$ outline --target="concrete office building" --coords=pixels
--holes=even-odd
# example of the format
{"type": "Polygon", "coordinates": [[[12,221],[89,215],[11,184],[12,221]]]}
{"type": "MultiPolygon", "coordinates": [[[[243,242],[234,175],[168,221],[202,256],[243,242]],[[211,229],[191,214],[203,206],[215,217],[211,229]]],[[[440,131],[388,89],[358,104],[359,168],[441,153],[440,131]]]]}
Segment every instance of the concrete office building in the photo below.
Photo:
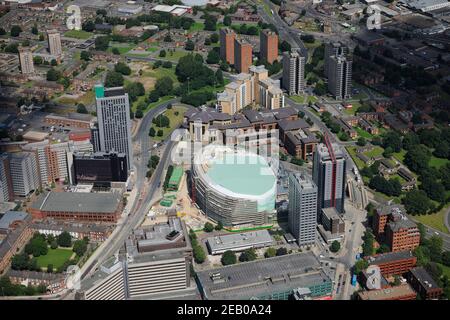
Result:
{"type": "Polygon", "coordinates": [[[299,246],[306,246],[315,244],[317,221],[317,186],[303,173],[295,173],[289,175],[289,210],[288,219],[289,229],[291,233],[296,239],[299,246]]]}
{"type": "Polygon", "coordinates": [[[236,35],[234,31],[229,28],[224,28],[220,29],[220,55],[221,59],[227,62],[231,65],[234,65],[235,61],[234,59],[235,51],[234,53],[235,47],[234,48],[235,44],[236,35]]]}
{"type": "Polygon", "coordinates": [[[306,60],[304,56],[301,56],[300,51],[294,51],[290,52],[283,52],[283,76],[282,80],[283,88],[287,91],[289,95],[294,95],[303,93],[305,88],[305,62],[306,60]]]}
{"type": "Polygon", "coordinates": [[[82,284],[81,292],[85,300],[130,299],[163,299],[181,297],[193,295],[195,289],[191,283],[190,266],[192,259],[192,249],[185,224],[178,218],[169,218],[168,223],[160,223],[135,230],[127,239],[117,258],[112,259],[105,264],[90,278],[85,279],[82,284]]]}
{"type": "Polygon", "coordinates": [[[59,57],[62,55],[62,51],[60,34],[57,30],[53,29],[47,31],[47,37],[48,43],[49,53],[54,56],[59,57]]]}
{"type": "Polygon", "coordinates": [[[0,154],[0,203],[3,202],[7,202],[13,199],[13,194],[11,177],[10,172],[9,157],[7,153],[2,153],[4,154],[0,154]]]}
{"type": "Polygon", "coordinates": [[[97,112],[98,126],[100,147],[101,151],[107,152],[114,151],[126,154],[128,169],[131,169],[132,157],[131,130],[130,110],[128,94],[124,91],[123,87],[105,88],[101,85],[97,85],[95,89],[97,112]]]}
{"type": "Polygon", "coordinates": [[[126,154],[113,152],[109,153],[104,152],[88,153],[84,153],[78,152],[73,155],[73,176],[74,184],[83,183],[107,183],[117,181],[126,182],[128,178],[128,170],[126,154]]]}
{"type": "Polygon", "coordinates": [[[29,75],[34,74],[35,70],[34,68],[33,57],[31,52],[29,48],[19,47],[18,52],[19,50],[19,59],[21,71],[22,74],[29,75]]]}
{"type": "MultiPolygon", "coordinates": [[[[344,213],[345,186],[346,176],[346,161],[344,155],[337,144],[331,144],[326,136],[327,144],[320,144],[318,145],[314,154],[313,169],[313,180],[318,188],[318,212],[321,212],[321,208],[335,207],[338,213],[344,213]]],[[[321,217],[319,217],[319,221],[321,221],[321,217]]]]}
{"type": "Polygon", "coordinates": [[[212,255],[221,254],[229,250],[237,252],[252,248],[262,248],[273,244],[273,240],[268,231],[266,230],[257,230],[257,231],[241,233],[239,234],[233,234],[218,236],[211,237],[207,238],[206,244],[209,251],[212,255]]]}
{"type": "Polygon", "coordinates": [[[16,153],[10,154],[9,162],[10,168],[10,172],[14,196],[24,197],[40,187],[40,181],[37,162],[34,154],[27,152],[16,153]]]}
{"type": "Polygon", "coordinates": [[[346,56],[349,52],[349,48],[344,44],[340,42],[330,42],[325,44],[324,63],[324,73],[327,78],[329,77],[328,71],[329,73],[330,60],[331,56],[346,56]]]}
{"type": "Polygon", "coordinates": [[[71,175],[72,152],[92,152],[92,146],[89,140],[63,142],[59,143],[53,143],[49,140],[44,140],[44,141],[32,143],[23,146],[23,150],[29,151],[35,154],[38,164],[39,172],[42,183],[51,183],[57,181],[63,181],[72,182],[71,175]]]}
{"type": "Polygon", "coordinates": [[[252,52],[252,47],[250,43],[244,40],[240,40],[236,39],[234,41],[234,66],[238,73],[248,73],[253,61],[252,52]]]}
{"type": "Polygon", "coordinates": [[[331,94],[337,99],[342,99],[342,100],[351,98],[352,88],[352,61],[348,57],[340,55],[341,56],[332,56],[329,58],[328,83],[328,89],[331,94]]]}
{"type": "Polygon", "coordinates": [[[267,61],[267,62],[271,64],[278,59],[278,36],[274,31],[270,30],[263,30],[260,34],[260,58],[267,61]]]}

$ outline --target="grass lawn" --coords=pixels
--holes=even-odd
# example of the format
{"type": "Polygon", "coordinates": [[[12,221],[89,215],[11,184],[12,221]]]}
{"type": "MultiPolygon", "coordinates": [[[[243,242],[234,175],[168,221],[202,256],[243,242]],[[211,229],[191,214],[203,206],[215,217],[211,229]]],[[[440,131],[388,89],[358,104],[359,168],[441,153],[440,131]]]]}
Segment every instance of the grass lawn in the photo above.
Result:
{"type": "Polygon", "coordinates": [[[195,32],[204,30],[204,23],[198,22],[194,22],[196,23],[192,24],[189,30],[189,32],[195,32]]]}
{"type": "Polygon", "coordinates": [[[152,126],[155,130],[157,132],[161,129],[163,130],[163,136],[156,136],[151,138],[155,141],[161,141],[167,138],[168,135],[176,128],[182,123],[183,119],[184,112],[186,111],[186,107],[182,106],[175,106],[171,109],[167,109],[163,114],[169,118],[170,122],[170,127],[168,128],[160,128],[158,127],[154,124],[152,126]],[[176,112],[178,112],[178,115],[175,115],[176,112]]]}
{"type": "Polygon", "coordinates": [[[64,36],[67,37],[79,39],[86,39],[90,38],[93,34],[93,33],[82,30],[70,30],[66,32],[65,31],[64,36]]]}
{"type": "Polygon", "coordinates": [[[393,175],[389,178],[392,179],[398,179],[401,184],[404,185],[402,184],[406,183],[406,180],[398,175],[399,174],[394,174],[396,175],[393,175]]]}
{"type": "Polygon", "coordinates": [[[440,158],[438,158],[434,156],[432,156],[429,162],[429,165],[438,169],[443,166],[446,165],[449,161],[448,159],[440,158]]]}
{"type": "Polygon", "coordinates": [[[360,170],[365,167],[365,163],[356,156],[356,147],[346,147],[346,148],[348,152],[352,158],[354,162],[358,168],[358,170],[360,170]]]}
{"type": "Polygon", "coordinates": [[[373,149],[364,153],[367,157],[372,158],[372,157],[375,158],[382,156],[382,154],[384,151],[384,149],[383,148],[379,146],[375,146],[373,149]]]}
{"type": "Polygon", "coordinates": [[[178,60],[182,57],[191,53],[193,52],[182,50],[177,50],[174,52],[170,52],[172,51],[167,52],[166,57],[163,59],[168,60],[174,62],[178,62],[178,60]]]}
{"type": "Polygon", "coordinates": [[[160,67],[156,69],[153,69],[149,71],[144,74],[147,77],[151,77],[157,79],[159,79],[166,76],[170,77],[173,81],[175,86],[179,83],[175,74],[175,66],[171,67],[173,68],[168,68],[160,67]]]}
{"type": "Polygon", "coordinates": [[[108,52],[112,53],[112,49],[115,48],[117,48],[120,54],[124,54],[128,52],[134,48],[134,46],[121,46],[123,47],[117,46],[113,46],[115,47],[110,47],[107,49],[107,53],[108,52]]]}
{"type": "Polygon", "coordinates": [[[443,275],[446,275],[449,279],[450,277],[450,267],[444,265],[439,263],[439,264],[441,267],[443,271],[443,275]]]}
{"type": "Polygon", "coordinates": [[[407,151],[403,149],[399,152],[395,153],[393,153],[393,157],[395,158],[402,163],[403,163],[405,156],[407,152],[407,151]]]}
{"type": "Polygon", "coordinates": [[[293,95],[289,96],[289,98],[298,103],[304,104],[308,104],[309,102],[313,103],[317,102],[318,98],[316,96],[310,95],[306,98],[305,95],[293,95]]]}
{"type": "Polygon", "coordinates": [[[373,136],[373,135],[359,127],[354,127],[355,131],[357,132],[359,137],[363,137],[367,139],[371,139],[373,136]]]}
{"type": "Polygon", "coordinates": [[[85,105],[88,105],[94,102],[95,99],[93,90],[89,90],[81,97],[77,99],[73,98],[65,97],[63,97],[56,99],[58,103],[65,105],[75,105],[79,103],[81,103],[85,105]]]}
{"type": "Polygon", "coordinates": [[[69,260],[73,253],[72,249],[68,248],[70,249],[56,248],[58,249],[49,249],[47,255],[37,257],[37,263],[40,268],[47,268],[48,264],[52,264],[54,269],[56,269],[63,265],[67,260],[69,260]]]}
{"type": "Polygon", "coordinates": [[[150,47],[146,49],[146,51],[151,52],[155,52],[159,50],[159,47],[155,46],[154,47],[150,47]]]}
{"type": "Polygon", "coordinates": [[[445,213],[448,208],[448,204],[447,206],[437,213],[431,214],[419,215],[413,216],[413,219],[423,224],[431,227],[445,233],[449,233],[449,231],[446,227],[444,221],[445,217],[445,213]]]}

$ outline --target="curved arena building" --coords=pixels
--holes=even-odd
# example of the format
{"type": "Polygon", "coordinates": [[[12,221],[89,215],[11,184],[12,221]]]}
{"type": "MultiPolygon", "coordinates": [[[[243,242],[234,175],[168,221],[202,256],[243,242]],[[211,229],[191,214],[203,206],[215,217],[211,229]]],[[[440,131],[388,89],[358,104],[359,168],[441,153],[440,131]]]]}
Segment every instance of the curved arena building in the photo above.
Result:
{"type": "Polygon", "coordinates": [[[277,183],[274,171],[269,162],[262,156],[242,150],[234,150],[226,146],[209,145],[195,156],[192,168],[192,197],[207,216],[216,221],[221,221],[224,226],[231,227],[248,227],[259,225],[270,224],[275,210],[277,183]]]}

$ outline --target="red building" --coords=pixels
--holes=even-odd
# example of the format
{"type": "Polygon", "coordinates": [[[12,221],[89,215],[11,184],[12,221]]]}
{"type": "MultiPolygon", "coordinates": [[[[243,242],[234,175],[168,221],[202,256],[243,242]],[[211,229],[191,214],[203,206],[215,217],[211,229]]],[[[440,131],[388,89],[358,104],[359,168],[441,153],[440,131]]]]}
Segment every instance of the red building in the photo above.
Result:
{"type": "Polygon", "coordinates": [[[252,54],[252,48],[251,44],[243,40],[240,41],[236,39],[234,41],[234,66],[238,73],[248,73],[253,61],[252,54]]]}
{"type": "Polygon", "coordinates": [[[263,30],[260,34],[260,48],[261,58],[265,60],[269,63],[272,64],[278,57],[278,35],[274,32],[270,30],[263,30]]]}
{"type": "Polygon", "coordinates": [[[406,273],[412,269],[416,265],[417,259],[412,253],[411,251],[402,251],[398,252],[394,252],[382,254],[377,255],[366,258],[370,265],[377,265],[380,269],[382,275],[386,277],[397,275],[401,275],[406,273]]]}
{"type": "Polygon", "coordinates": [[[443,289],[438,286],[434,280],[426,270],[422,267],[416,267],[411,270],[407,276],[408,281],[411,285],[418,293],[422,299],[439,299],[443,292],[443,289]]]}
{"type": "Polygon", "coordinates": [[[122,194],[117,192],[101,193],[64,192],[50,192],[41,194],[34,203],[30,206],[28,210],[32,215],[34,219],[42,219],[49,218],[67,220],[106,222],[117,222],[121,214],[123,206],[122,194]]]}

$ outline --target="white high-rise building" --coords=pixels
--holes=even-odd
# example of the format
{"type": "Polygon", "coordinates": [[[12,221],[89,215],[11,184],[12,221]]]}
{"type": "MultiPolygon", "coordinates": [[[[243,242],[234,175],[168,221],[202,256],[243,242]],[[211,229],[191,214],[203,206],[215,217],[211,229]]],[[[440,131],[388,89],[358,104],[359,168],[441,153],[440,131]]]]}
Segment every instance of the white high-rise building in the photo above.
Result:
{"type": "Polygon", "coordinates": [[[299,246],[315,245],[317,221],[317,203],[318,191],[317,187],[312,180],[302,173],[297,173],[289,175],[289,213],[288,218],[289,230],[296,239],[299,246]]]}
{"type": "Polygon", "coordinates": [[[4,153],[5,154],[0,154],[0,202],[6,202],[10,201],[13,195],[12,192],[12,183],[10,179],[9,160],[8,154],[4,153]]]}
{"type": "Polygon", "coordinates": [[[62,51],[60,34],[57,30],[53,29],[47,31],[48,44],[49,52],[50,54],[58,57],[62,55],[62,51]]]}
{"type": "Polygon", "coordinates": [[[12,184],[12,188],[15,196],[19,196],[24,197],[31,193],[30,192],[39,188],[40,186],[40,181],[39,177],[38,168],[35,155],[33,153],[25,152],[21,152],[19,153],[14,153],[10,154],[10,172],[12,184]]]}
{"type": "Polygon", "coordinates": [[[131,168],[132,158],[131,129],[131,125],[129,101],[128,94],[124,91],[123,87],[105,88],[101,85],[96,85],[95,89],[97,113],[100,148],[103,152],[114,151],[124,153],[127,155],[128,170],[131,168]]]}
{"type": "Polygon", "coordinates": [[[337,144],[328,143],[328,147],[326,144],[320,144],[318,145],[314,154],[313,171],[313,180],[318,188],[318,212],[321,212],[321,208],[335,207],[338,213],[344,213],[345,186],[346,178],[346,161],[343,153],[337,144]]]}
{"type": "Polygon", "coordinates": [[[347,99],[351,98],[352,90],[352,62],[348,57],[341,55],[336,56],[331,56],[329,59],[328,82],[328,88],[331,94],[337,99],[347,99]]]}
{"type": "Polygon", "coordinates": [[[34,74],[35,71],[34,66],[33,57],[31,52],[29,48],[25,48],[21,47],[18,49],[19,53],[19,60],[22,74],[34,74]]]}
{"type": "Polygon", "coordinates": [[[284,52],[283,57],[283,78],[282,80],[283,88],[288,91],[288,95],[293,95],[300,94],[304,91],[305,87],[305,57],[301,55],[299,51],[293,51],[291,52],[284,52]]]}

